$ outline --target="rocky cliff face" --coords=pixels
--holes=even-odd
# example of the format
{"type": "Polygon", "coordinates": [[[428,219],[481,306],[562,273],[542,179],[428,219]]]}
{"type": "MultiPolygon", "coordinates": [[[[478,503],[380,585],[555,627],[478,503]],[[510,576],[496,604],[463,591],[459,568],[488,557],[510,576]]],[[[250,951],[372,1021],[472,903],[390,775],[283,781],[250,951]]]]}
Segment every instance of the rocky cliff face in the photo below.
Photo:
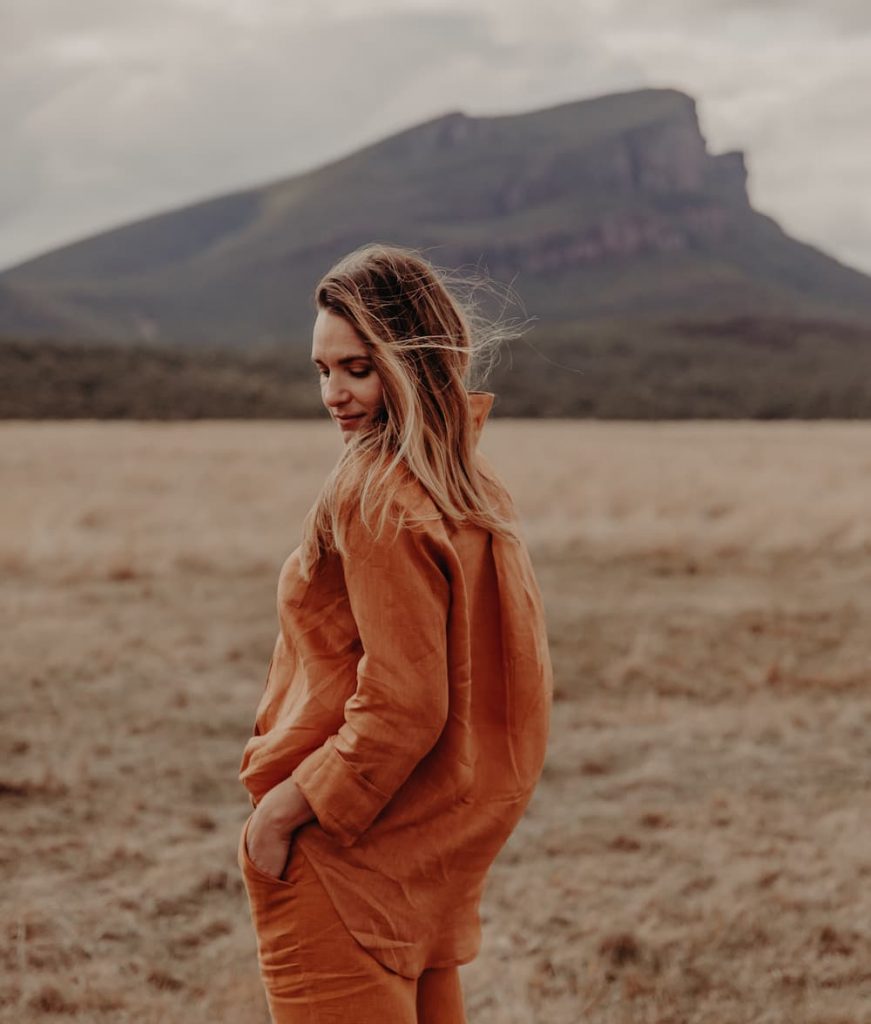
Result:
{"type": "MultiPolygon", "coordinates": [[[[719,242],[743,211],[750,211],[744,153],[734,151],[718,155],[708,153],[692,101],[666,121],[646,124],[581,148],[566,147],[558,151],[529,156],[506,181],[496,182],[486,195],[467,195],[469,217],[509,215],[576,195],[590,196],[590,211],[583,217],[525,241],[493,241],[488,251],[493,268],[515,268],[534,272],[557,271],[614,257],[623,258],[653,251],[673,253],[719,242]]],[[[471,142],[474,127],[453,119],[442,127],[441,140],[455,146],[471,142]]],[[[463,260],[474,259],[471,248],[459,254],[463,260]]]]}
{"type": "Polygon", "coordinates": [[[746,170],[741,152],[710,155],[700,129],[694,100],[677,92],[661,116],[624,128],[612,128],[605,117],[591,133],[577,104],[567,106],[561,120],[555,115],[547,127],[531,124],[536,129],[525,132],[517,117],[473,118],[457,111],[416,127],[372,147],[374,153],[424,172],[436,166],[460,167],[485,164],[488,172],[477,177],[468,176],[461,194],[450,192],[450,214],[477,218],[509,215],[567,197],[597,194],[611,203],[628,199],[663,200],[673,196],[707,196],[747,205],[746,170]]]}
{"type": "Polygon", "coordinates": [[[653,251],[672,253],[688,250],[697,245],[718,240],[729,230],[729,214],[724,208],[710,204],[688,210],[679,216],[658,216],[651,213],[628,214],[618,213],[605,215],[593,225],[549,234],[528,245],[501,245],[495,242],[492,249],[496,264],[519,266],[531,272],[559,271],[612,258],[625,258],[653,251]]]}

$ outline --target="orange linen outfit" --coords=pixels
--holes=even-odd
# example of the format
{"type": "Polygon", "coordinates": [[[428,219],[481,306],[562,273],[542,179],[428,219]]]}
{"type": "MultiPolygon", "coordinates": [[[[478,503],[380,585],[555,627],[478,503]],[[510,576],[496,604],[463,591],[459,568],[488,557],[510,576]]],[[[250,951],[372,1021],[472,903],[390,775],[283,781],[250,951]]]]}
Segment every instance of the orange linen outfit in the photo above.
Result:
{"type": "MultiPolygon", "coordinates": [[[[244,827],[238,854],[257,932],[261,972],[274,1016],[290,976],[301,971],[299,949],[314,923],[299,917],[308,905],[296,880],[317,881],[358,949],[392,974],[421,982],[476,958],[481,942],[479,907],[487,872],[527,807],[543,767],[549,729],[553,683],[542,600],[526,546],[468,523],[455,528],[439,513],[424,489],[412,479],[396,495],[410,510],[433,518],[376,542],[359,521],[347,526],[351,557],[326,556],[307,583],[298,572],[299,548],[286,559],[279,576],[277,602],[280,626],[251,735],[243,752],[239,776],[255,805],[276,784],[291,776],[317,816],[294,832],[286,880],[263,875],[246,855],[244,827]]],[[[469,392],[477,439],[495,398],[492,392],[469,392]]],[[[490,492],[503,513],[517,521],[512,500],[480,453],[476,457],[494,481],[490,492]]],[[[316,987],[326,983],[328,968],[314,964],[307,976],[316,987]]],[[[348,985],[349,1021],[366,1021],[348,985]]],[[[408,1021],[428,1019],[421,1005],[408,1021]]],[[[274,1020],[332,1020],[314,1015],[274,1020]]]]}

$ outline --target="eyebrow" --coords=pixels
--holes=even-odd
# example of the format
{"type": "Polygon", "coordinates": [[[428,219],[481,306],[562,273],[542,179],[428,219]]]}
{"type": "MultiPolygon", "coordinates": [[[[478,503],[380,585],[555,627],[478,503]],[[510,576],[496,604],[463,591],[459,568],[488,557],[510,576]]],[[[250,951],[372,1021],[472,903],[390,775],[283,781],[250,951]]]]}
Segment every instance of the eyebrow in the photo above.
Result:
{"type": "MultiPolygon", "coordinates": [[[[340,358],[336,361],[340,366],[359,361],[371,362],[371,358],[367,355],[353,355],[340,358]]],[[[314,364],[326,365],[320,360],[312,356],[311,362],[314,364]]]]}

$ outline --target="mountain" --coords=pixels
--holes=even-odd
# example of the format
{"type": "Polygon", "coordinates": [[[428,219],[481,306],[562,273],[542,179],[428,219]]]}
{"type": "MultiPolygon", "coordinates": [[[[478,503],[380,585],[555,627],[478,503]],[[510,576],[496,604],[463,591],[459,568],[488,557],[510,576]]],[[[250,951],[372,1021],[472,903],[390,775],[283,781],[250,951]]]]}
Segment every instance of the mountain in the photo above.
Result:
{"type": "Polygon", "coordinates": [[[871,279],[811,246],[792,239],[748,202],[746,164],[742,152],[708,153],[692,97],[674,89],[645,89],[578,101],[518,115],[474,118],[455,111],[401,132],[306,173],[157,215],[102,233],[32,259],[0,275],[0,335],[248,349],[266,344],[307,345],[314,311],[312,293],[317,280],[335,259],[362,243],[375,240],[418,247],[437,264],[462,272],[480,269],[512,287],[540,328],[639,316],[722,317],[761,316],[804,317],[867,324],[871,319],[871,279]]]}

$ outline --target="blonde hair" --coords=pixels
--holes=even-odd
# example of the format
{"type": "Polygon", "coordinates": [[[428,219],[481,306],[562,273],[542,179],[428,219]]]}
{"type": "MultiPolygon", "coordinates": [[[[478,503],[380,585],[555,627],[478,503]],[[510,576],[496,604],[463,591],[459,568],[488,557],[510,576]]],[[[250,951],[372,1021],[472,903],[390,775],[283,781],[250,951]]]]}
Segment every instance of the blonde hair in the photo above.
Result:
{"type": "Polygon", "coordinates": [[[523,333],[479,315],[472,300],[460,300],[454,284],[481,284],[440,271],[413,249],[372,243],[356,249],[337,262],[318,282],[314,294],[315,306],[343,317],[356,331],[367,348],[382,386],[383,408],[352,435],[304,520],[299,567],[305,579],[326,551],[348,555],[346,526],[354,516],[379,538],[389,518],[397,529],[411,519],[396,497],[405,482],[418,481],[441,516],[453,522],[470,522],[506,536],[518,537],[512,517],[504,515],[494,497],[502,488],[475,452],[474,423],[469,403],[467,381],[474,375],[490,372],[501,342],[523,333]]]}

